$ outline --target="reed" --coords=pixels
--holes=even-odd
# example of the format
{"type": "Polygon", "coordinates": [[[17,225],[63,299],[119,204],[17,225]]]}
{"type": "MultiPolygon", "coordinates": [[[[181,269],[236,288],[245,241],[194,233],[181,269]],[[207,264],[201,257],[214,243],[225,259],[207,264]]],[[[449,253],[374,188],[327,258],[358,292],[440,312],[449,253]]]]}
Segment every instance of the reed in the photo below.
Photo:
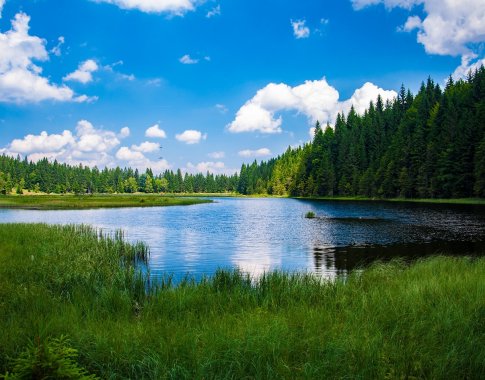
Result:
{"type": "Polygon", "coordinates": [[[199,281],[189,278],[175,285],[169,275],[162,281],[149,285],[147,274],[142,274],[136,262],[145,262],[149,253],[146,246],[125,244],[122,233],[109,236],[87,226],[11,225],[0,225],[0,372],[14,374],[18,360],[32,352],[32,342],[47,347],[64,336],[69,345],[62,348],[76,350],[73,368],[103,378],[360,378],[364,379],[397,378],[480,378],[485,372],[485,259],[437,257],[420,261],[410,266],[399,261],[378,265],[333,281],[325,281],[311,274],[272,272],[255,279],[240,271],[220,271],[199,281]]]}

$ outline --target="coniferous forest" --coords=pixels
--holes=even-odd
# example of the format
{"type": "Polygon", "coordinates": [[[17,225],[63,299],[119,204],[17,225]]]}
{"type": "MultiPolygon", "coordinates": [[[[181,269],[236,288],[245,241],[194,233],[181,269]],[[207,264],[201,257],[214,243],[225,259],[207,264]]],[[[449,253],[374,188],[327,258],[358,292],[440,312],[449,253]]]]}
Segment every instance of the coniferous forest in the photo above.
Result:
{"type": "Polygon", "coordinates": [[[443,89],[431,79],[422,84],[416,96],[402,86],[396,99],[384,103],[380,97],[370,105],[364,115],[358,115],[352,107],[348,115],[338,114],[334,127],[317,125],[314,140],[298,148],[290,148],[281,156],[261,163],[243,164],[239,173],[234,175],[192,174],[168,170],[156,176],[149,168],[143,174],[130,168],[108,168],[102,169],[68,165],[44,159],[34,163],[20,157],[14,158],[5,155],[0,157],[0,193],[28,190],[35,192],[60,193],[132,193],[136,192],[207,193],[237,192],[241,194],[261,194],[303,196],[347,196],[425,198],[485,197],[485,69],[483,65],[464,80],[454,81],[450,78],[443,89]]]}

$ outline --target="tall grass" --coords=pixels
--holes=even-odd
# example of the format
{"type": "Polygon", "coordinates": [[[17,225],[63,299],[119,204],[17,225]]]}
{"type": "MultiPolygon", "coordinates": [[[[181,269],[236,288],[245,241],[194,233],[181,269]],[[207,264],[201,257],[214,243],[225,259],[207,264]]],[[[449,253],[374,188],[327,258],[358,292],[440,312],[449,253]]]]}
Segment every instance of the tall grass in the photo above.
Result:
{"type": "Polygon", "coordinates": [[[451,258],[439,257],[421,261],[409,267],[402,263],[380,264],[341,280],[326,282],[310,274],[267,273],[256,280],[239,271],[220,271],[198,282],[188,279],[174,286],[168,278],[147,290],[147,280],[133,263],[146,257],[139,249],[123,242],[122,235],[107,237],[88,227],[55,227],[43,225],[1,225],[0,231],[0,373],[13,370],[16,362],[34,342],[47,343],[62,336],[68,336],[71,348],[77,350],[78,367],[102,378],[392,378],[481,378],[485,372],[485,259],[451,258]]]}

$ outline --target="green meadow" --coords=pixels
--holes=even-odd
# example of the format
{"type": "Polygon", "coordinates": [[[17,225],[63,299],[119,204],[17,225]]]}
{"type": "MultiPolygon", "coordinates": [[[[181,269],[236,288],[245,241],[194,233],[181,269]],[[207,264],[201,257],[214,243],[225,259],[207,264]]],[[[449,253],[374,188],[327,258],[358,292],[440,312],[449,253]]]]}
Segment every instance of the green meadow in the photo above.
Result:
{"type": "Polygon", "coordinates": [[[253,279],[237,271],[219,271],[212,277],[196,282],[188,278],[177,284],[172,284],[169,278],[152,283],[138,268],[146,262],[149,252],[143,243],[127,244],[120,232],[108,237],[88,226],[49,226],[41,224],[5,224],[0,226],[0,372],[8,378],[138,378],[154,379],[185,378],[431,378],[435,379],[480,378],[485,372],[485,259],[438,257],[421,261],[409,266],[399,262],[380,264],[335,281],[326,281],[309,274],[272,273],[253,279]]]}
{"type": "Polygon", "coordinates": [[[94,195],[73,195],[69,194],[63,195],[54,195],[12,195],[0,196],[0,208],[39,209],[81,209],[104,208],[135,207],[156,207],[186,205],[191,205],[201,203],[207,203],[212,201],[205,199],[168,196],[164,196],[153,194],[138,194],[130,195],[126,194],[94,195]]]}

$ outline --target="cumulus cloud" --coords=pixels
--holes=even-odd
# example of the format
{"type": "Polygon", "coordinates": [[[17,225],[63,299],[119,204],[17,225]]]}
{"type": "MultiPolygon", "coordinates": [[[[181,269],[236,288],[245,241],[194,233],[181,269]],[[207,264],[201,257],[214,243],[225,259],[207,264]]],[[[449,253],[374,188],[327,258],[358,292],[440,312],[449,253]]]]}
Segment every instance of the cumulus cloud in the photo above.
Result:
{"type": "Polygon", "coordinates": [[[5,0],[0,0],[0,18],[2,17],[2,13],[4,4],[5,4],[5,0]]]}
{"type": "Polygon", "coordinates": [[[39,102],[45,100],[84,102],[94,100],[85,95],[75,96],[73,90],[64,85],[51,84],[48,79],[42,75],[42,68],[36,65],[33,61],[47,61],[50,57],[45,47],[46,41],[36,36],[30,36],[29,31],[30,17],[24,13],[18,13],[12,21],[12,26],[10,30],[4,33],[0,33],[0,102],[39,102]]]}
{"type": "Polygon", "coordinates": [[[410,15],[402,29],[409,31],[418,29],[417,40],[424,46],[427,53],[433,54],[457,56],[462,55],[469,55],[474,51],[475,45],[485,41],[485,2],[481,0],[352,0],[355,9],[361,9],[367,6],[383,3],[388,8],[400,7],[409,10],[418,5],[423,5],[425,16],[422,20],[418,15],[410,15]]]}
{"type": "Polygon", "coordinates": [[[207,18],[209,18],[220,15],[221,13],[221,9],[220,4],[210,10],[206,15],[207,18]]]}
{"type": "Polygon", "coordinates": [[[229,174],[227,175],[234,174],[238,169],[231,169],[226,167],[224,162],[218,161],[215,162],[211,161],[206,162],[200,162],[196,164],[189,162],[184,170],[191,173],[205,173],[209,172],[215,174],[229,174]]]}
{"type": "Polygon", "coordinates": [[[124,164],[132,168],[143,170],[147,168],[151,168],[155,173],[159,173],[163,171],[171,168],[171,166],[166,159],[155,160],[151,160],[144,155],[141,151],[137,151],[132,148],[131,149],[125,146],[119,149],[116,153],[115,157],[119,160],[124,164]]]}
{"type": "Polygon", "coordinates": [[[302,20],[292,21],[291,19],[291,23],[293,30],[294,35],[296,39],[308,38],[310,35],[310,30],[306,25],[306,20],[302,20]]]}
{"type": "Polygon", "coordinates": [[[179,61],[180,63],[189,65],[192,64],[197,64],[199,61],[199,59],[190,58],[192,57],[188,54],[187,54],[183,56],[179,59],[179,61]]]}
{"type": "Polygon", "coordinates": [[[161,129],[160,130],[159,124],[156,124],[152,126],[145,131],[145,135],[146,137],[155,138],[159,138],[163,139],[167,137],[165,131],[161,129]]]}
{"type": "Polygon", "coordinates": [[[207,138],[207,134],[202,134],[202,132],[195,130],[187,130],[182,133],[175,136],[178,141],[183,142],[190,145],[199,143],[201,140],[205,140],[207,138]]]}
{"type": "Polygon", "coordinates": [[[208,157],[215,159],[220,159],[225,157],[225,152],[221,151],[216,151],[218,152],[212,152],[208,154],[208,157]]]}
{"type": "Polygon", "coordinates": [[[93,80],[92,73],[97,71],[99,68],[97,64],[93,59],[90,59],[85,61],[80,64],[77,70],[67,75],[62,79],[65,81],[76,81],[85,84],[90,82],[93,80]]]}
{"type": "Polygon", "coordinates": [[[158,149],[158,144],[146,142],[128,147],[121,147],[113,154],[115,150],[120,144],[119,138],[127,137],[130,131],[126,126],[118,132],[95,128],[88,120],[81,120],[76,124],[75,133],[65,129],[61,134],[50,134],[44,131],[37,135],[30,134],[21,139],[15,139],[4,148],[0,150],[0,154],[15,156],[19,154],[26,157],[30,160],[35,161],[46,158],[74,165],[82,164],[87,166],[112,167],[117,165],[124,166],[129,166],[143,170],[149,167],[155,171],[160,172],[171,167],[167,160],[152,160],[144,155],[158,149]]]}
{"type": "Polygon", "coordinates": [[[139,152],[147,153],[154,152],[160,149],[160,148],[159,144],[151,142],[145,141],[147,142],[144,142],[139,145],[132,145],[131,149],[134,151],[139,152]]]}
{"type": "Polygon", "coordinates": [[[269,156],[271,155],[271,151],[267,148],[260,148],[262,149],[252,150],[247,149],[245,150],[239,151],[238,154],[239,156],[247,158],[254,157],[260,157],[269,156]]]}
{"type": "Polygon", "coordinates": [[[121,8],[130,10],[132,9],[136,9],[146,13],[167,13],[180,16],[186,13],[186,12],[194,10],[196,5],[197,0],[96,0],[94,1],[107,3],[116,5],[121,8]]]}
{"type": "Polygon", "coordinates": [[[75,139],[70,131],[65,130],[60,134],[53,134],[49,135],[46,131],[43,131],[38,135],[27,134],[23,139],[14,139],[10,144],[8,150],[16,153],[25,154],[40,152],[44,152],[49,153],[61,150],[67,146],[71,146],[75,144],[75,139]]]}
{"type": "Polygon", "coordinates": [[[324,124],[328,122],[332,123],[339,112],[348,112],[353,104],[357,112],[362,113],[369,104],[371,100],[375,101],[380,93],[384,101],[393,98],[398,95],[393,91],[386,91],[370,83],[366,83],[363,87],[355,91],[350,100],[339,102],[339,94],[337,90],[328,84],[325,78],[321,80],[307,81],[301,85],[293,87],[283,83],[277,84],[271,83],[258,91],[255,96],[244,104],[237,112],[235,118],[227,127],[229,131],[234,133],[247,132],[278,133],[282,131],[281,126],[283,121],[281,116],[276,116],[277,112],[293,110],[306,116],[311,124],[314,124],[317,120],[324,124]]]}
{"type": "Polygon", "coordinates": [[[481,67],[482,65],[485,66],[485,58],[481,59],[476,59],[476,55],[464,55],[461,60],[461,65],[456,68],[452,76],[454,80],[462,79],[466,78],[469,72],[473,72],[481,67]]]}
{"type": "Polygon", "coordinates": [[[128,127],[124,127],[120,130],[119,137],[121,138],[125,138],[129,136],[130,136],[130,129],[128,127]]]}

